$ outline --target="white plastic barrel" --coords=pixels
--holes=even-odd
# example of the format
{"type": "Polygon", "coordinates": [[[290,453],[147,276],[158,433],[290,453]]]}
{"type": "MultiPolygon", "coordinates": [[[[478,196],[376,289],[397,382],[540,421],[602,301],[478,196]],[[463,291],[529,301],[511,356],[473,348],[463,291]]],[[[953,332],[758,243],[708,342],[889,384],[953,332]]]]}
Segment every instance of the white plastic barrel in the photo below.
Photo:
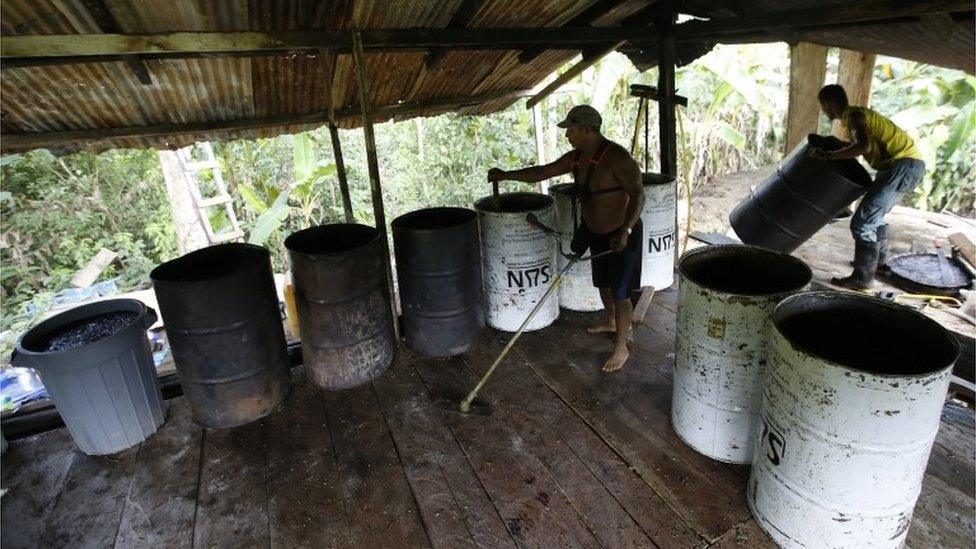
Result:
{"type": "Polygon", "coordinates": [[[933,441],[938,430],[952,366],[960,351],[957,343],[941,326],[915,311],[893,303],[851,293],[807,292],[787,298],[774,310],[770,357],[762,402],[762,428],[757,433],[757,449],[747,491],[748,502],[758,523],[783,547],[900,548],[905,541],[933,441]]]}
{"type": "Polygon", "coordinates": [[[697,451],[711,458],[730,463],[750,463],[753,456],[754,434],[759,421],[762,375],[766,357],[770,317],[775,306],[783,297],[806,288],[812,277],[811,270],[800,260],[785,254],[745,245],[722,245],[699,248],[685,253],[679,263],[680,280],[677,322],[676,363],[673,380],[672,423],[678,436],[697,451]]]}
{"type": "MultiPolygon", "coordinates": [[[[486,321],[489,326],[505,331],[516,331],[551,285],[557,273],[556,242],[542,231],[526,222],[526,215],[533,212],[543,224],[552,227],[555,221],[553,199],[549,196],[533,193],[502,193],[498,197],[490,196],[478,200],[475,205],[478,215],[482,249],[482,266],[485,300],[486,321]]],[[[559,300],[553,294],[524,330],[529,331],[541,329],[555,321],[559,313],[559,300]]]]}
{"type": "Polygon", "coordinates": [[[674,247],[676,243],[675,221],[676,191],[675,179],[669,176],[645,172],[643,179],[645,202],[641,217],[643,225],[641,287],[651,286],[658,290],[662,290],[671,286],[674,281],[674,247]]]}
{"type": "MultiPolygon", "coordinates": [[[[591,262],[587,261],[578,261],[566,274],[559,286],[559,305],[564,308],[576,311],[597,311],[603,309],[603,304],[598,289],[593,286],[591,262]]],[[[554,199],[556,216],[556,229],[563,235],[562,244],[564,250],[569,251],[574,229],[572,194],[573,184],[559,184],[549,188],[550,196],[554,199]]],[[[568,260],[561,255],[557,255],[559,270],[564,267],[568,260]]]]}

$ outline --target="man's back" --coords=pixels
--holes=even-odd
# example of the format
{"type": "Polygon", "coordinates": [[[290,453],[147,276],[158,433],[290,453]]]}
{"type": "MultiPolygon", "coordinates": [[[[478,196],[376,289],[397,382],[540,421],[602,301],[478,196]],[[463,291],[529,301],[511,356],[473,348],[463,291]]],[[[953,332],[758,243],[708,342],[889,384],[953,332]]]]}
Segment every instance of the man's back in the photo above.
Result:
{"type": "Polygon", "coordinates": [[[879,170],[885,168],[891,160],[909,158],[921,160],[921,156],[915,145],[914,140],[903,130],[886,117],[869,108],[850,106],[844,113],[842,122],[846,130],[851,134],[851,117],[856,116],[864,116],[868,136],[870,140],[870,147],[864,157],[872,167],[879,170]]]}

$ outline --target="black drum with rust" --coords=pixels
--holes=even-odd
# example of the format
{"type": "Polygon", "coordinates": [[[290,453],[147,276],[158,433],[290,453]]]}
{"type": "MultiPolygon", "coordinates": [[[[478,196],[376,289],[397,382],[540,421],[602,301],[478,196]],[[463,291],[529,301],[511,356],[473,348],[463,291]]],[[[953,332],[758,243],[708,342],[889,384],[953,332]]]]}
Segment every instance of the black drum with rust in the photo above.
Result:
{"type": "Polygon", "coordinates": [[[209,428],[227,428],[248,423],[266,415],[284,401],[290,387],[289,364],[283,327],[268,249],[248,244],[233,243],[213,246],[192,252],[156,267],[150,274],[182,387],[196,422],[209,428]]]}
{"type": "Polygon", "coordinates": [[[329,224],[310,228],[292,234],[284,241],[290,257],[301,333],[304,363],[308,377],[319,388],[334,390],[355,387],[376,378],[390,366],[394,357],[395,339],[389,293],[387,288],[385,258],[386,247],[378,230],[369,226],[357,224],[329,224]]]}

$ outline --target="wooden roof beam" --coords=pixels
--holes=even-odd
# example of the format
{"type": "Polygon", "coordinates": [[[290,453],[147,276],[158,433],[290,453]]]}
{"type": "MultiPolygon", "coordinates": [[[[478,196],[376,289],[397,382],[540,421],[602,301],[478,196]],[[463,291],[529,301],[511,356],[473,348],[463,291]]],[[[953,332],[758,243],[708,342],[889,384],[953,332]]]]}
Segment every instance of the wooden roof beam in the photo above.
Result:
{"type": "Polygon", "coordinates": [[[972,11],[973,5],[971,0],[930,0],[923,2],[915,0],[860,0],[831,6],[778,11],[739,17],[716,18],[710,20],[686,22],[675,26],[675,36],[677,40],[712,40],[721,41],[725,37],[732,37],[737,34],[777,30],[802,29],[813,27],[827,27],[835,25],[849,25],[853,23],[865,23],[932,14],[972,11]]]}
{"type": "Polygon", "coordinates": [[[526,108],[530,109],[546,97],[550,95],[571,80],[593,65],[598,61],[624,44],[625,40],[608,47],[584,52],[582,60],[554,80],[548,85],[527,101],[526,108]]]}
{"type": "MultiPolygon", "coordinates": [[[[26,58],[164,54],[169,53],[211,54],[232,52],[314,50],[323,49],[351,52],[351,34],[347,31],[325,30],[292,31],[182,32],[134,35],[106,34],[34,35],[0,36],[0,55],[4,58],[26,58]]],[[[644,26],[621,27],[457,28],[366,29],[361,32],[364,50],[414,50],[441,47],[448,49],[477,49],[490,50],[519,49],[536,44],[552,44],[554,49],[580,49],[580,44],[592,44],[646,40],[648,28],[644,26]]]]}
{"type": "MultiPolygon", "coordinates": [[[[464,0],[455,12],[447,25],[448,28],[465,28],[484,4],[484,0],[464,0]]],[[[436,47],[429,50],[425,58],[425,65],[428,70],[435,68],[438,63],[442,60],[447,50],[442,47],[436,47]]]]}
{"type": "MultiPolygon", "coordinates": [[[[222,121],[207,121],[110,128],[34,133],[4,134],[1,143],[3,150],[20,150],[81,142],[92,142],[118,139],[156,137],[171,135],[216,133],[254,129],[265,127],[322,124],[330,122],[330,112],[326,110],[304,114],[263,117],[222,121]]],[[[377,119],[417,116],[433,111],[456,109],[508,98],[528,96],[528,90],[512,90],[487,93],[475,96],[458,96],[374,107],[371,114],[377,119]]],[[[362,114],[358,105],[334,110],[335,120],[359,120],[362,114]]]]}
{"type": "MultiPolygon", "coordinates": [[[[82,3],[96,24],[102,32],[114,34],[122,31],[116,19],[103,0],[82,0],[82,3]]],[[[147,67],[136,55],[125,55],[120,58],[135,76],[142,85],[152,85],[152,79],[147,67]]]]}

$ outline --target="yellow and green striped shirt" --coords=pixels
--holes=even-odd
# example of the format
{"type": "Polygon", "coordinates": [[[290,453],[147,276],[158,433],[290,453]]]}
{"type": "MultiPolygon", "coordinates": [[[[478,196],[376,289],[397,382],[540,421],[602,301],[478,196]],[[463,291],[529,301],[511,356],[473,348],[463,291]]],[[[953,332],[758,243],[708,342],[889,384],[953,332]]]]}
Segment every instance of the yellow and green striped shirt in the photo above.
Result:
{"type": "Polygon", "coordinates": [[[872,168],[879,170],[888,166],[892,160],[907,158],[922,160],[921,154],[917,149],[913,140],[906,132],[897,126],[889,119],[869,108],[849,106],[842,116],[842,123],[852,141],[855,137],[850,122],[851,115],[855,113],[862,113],[866,119],[867,135],[869,142],[869,148],[864,157],[872,168]]]}

